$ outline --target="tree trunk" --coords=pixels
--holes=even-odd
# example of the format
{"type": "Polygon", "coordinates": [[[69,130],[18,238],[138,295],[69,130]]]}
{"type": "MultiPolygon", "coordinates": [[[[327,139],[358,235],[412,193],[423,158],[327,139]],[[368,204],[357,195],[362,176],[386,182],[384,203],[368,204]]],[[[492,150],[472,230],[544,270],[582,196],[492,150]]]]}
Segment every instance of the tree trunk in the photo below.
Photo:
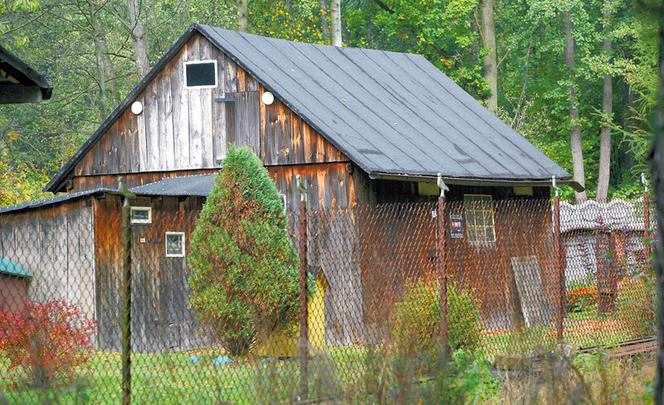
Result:
{"type": "Polygon", "coordinates": [[[664,402],[664,1],[662,1],[658,8],[654,11],[658,13],[659,29],[658,35],[659,45],[659,81],[657,103],[655,114],[655,130],[651,158],[652,177],[655,195],[655,205],[657,216],[657,234],[654,238],[656,242],[656,258],[654,264],[654,268],[656,276],[656,298],[658,346],[656,373],[654,388],[654,404],[660,404],[664,402]]]}
{"type": "Polygon", "coordinates": [[[246,32],[248,29],[248,0],[238,0],[237,11],[237,27],[238,31],[246,32]]]}
{"type": "Polygon", "coordinates": [[[342,37],[341,33],[342,29],[341,24],[341,7],[340,0],[331,0],[332,27],[332,45],[340,47],[342,46],[342,37]]]}
{"type": "MultiPolygon", "coordinates": [[[[579,118],[579,113],[576,104],[576,91],[574,85],[574,76],[575,72],[574,61],[574,50],[573,27],[572,19],[570,11],[564,12],[565,38],[565,60],[568,71],[568,75],[571,82],[568,89],[569,99],[569,116],[571,124],[570,141],[573,164],[573,177],[575,181],[585,187],[585,177],[583,155],[581,136],[581,129],[578,122],[579,118]]],[[[587,198],[586,192],[576,192],[576,202],[584,202],[587,198]]]]}
{"type": "MultiPolygon", "coordinates": [[[[606,123],[601,127],[600,138],[599,165],[598,182],[596,200],[601,202],[607,201],[610,176],[611,154],[611,127],[609,121],[612,115],[613,87],[612,81],[613,79],[610,73],[605,73],[603,80],[603,89],[602,110],[606,123]]],[[[608,63],[610,57],[612,45],[610,35],[611,30],[610,28],[611,12],[610,8],[605,6],[604,19],[605,29],[603,45],[603,51],[606,63],[608,63]]]]}
{"type": "Polygon", "coordinates": [[[331,43],[330,38],[330,32],[329,21],[330,21],[328,13],[328,4],[327,0],[320,0],[321,18],[321,28],[322,36],[326,44],[327,43],[331,43]]]}
{"type": "Polygon", "coordinates": [[[494,21],[493,16],[494,4],[494,0],[483,0],[481,6],[481,33],[482,45],[486,53],[483,58],[484,77],[489,87],[491,93],[487,101],[487,108],[493,112],[497,112],[497,82],[498,78],[497,63],[496,38],[494,21]]]}
{"type": "Polygon", "coordinates": [[[98,8],[94,3],[90,3],[90,21],[94,39],[95,51],[99,77],[98,76],[100,96],[98,101],[99,113],[99,117],[102,122],[105,119],[109,112],[120,100],[119,93],[116,83],[115,72],[113,65],[108,52],[106,41],[105,32],[101,24],[99,24],[99,18],[97,15],[98,8]]]}
{"type": "Polygon", "coordinates": [[[140,20],[141,13],[135,0],[128,0],[128,8],[129,12],[132,36],[135,44],[135,48],[136,66],[141,77],[145,76],[148,72],[149,68],[149,62],[147,50],[147,44],[145,28],[144,27],[140,20]]]}

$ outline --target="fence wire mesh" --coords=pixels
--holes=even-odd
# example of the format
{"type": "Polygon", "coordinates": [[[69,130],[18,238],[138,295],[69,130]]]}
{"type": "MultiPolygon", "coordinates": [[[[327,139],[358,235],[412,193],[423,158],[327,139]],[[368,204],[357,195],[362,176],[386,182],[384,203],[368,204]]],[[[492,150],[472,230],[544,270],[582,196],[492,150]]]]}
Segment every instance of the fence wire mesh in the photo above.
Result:
{"type": "MultiPolygon", "coordinates": [[[[261,318],[261,311],[247,311],[256,326],[248,333],[250,345],[244,349],[219,338],[220,324],[212,325],[191,306],[189,246],[202,201],[165,198],[135,201],[131,227],[131,398],[133,403],[246,403],[314,401],[367,402],[403,402],[422,394],[441,357],[441,337],[446,339],[445,351],[479,351],[497,365],[509,365],[510,359],[563,343],[575,350],[593,346],[609,346],[654,335],[653,278],[650,268],[652,221],[644,202],[572,205],[561,203],[558,230],[555,205],[548,199],[495,200],[479,194],[459,201],[404,203],[292,212],[288,216],[288,232],[296,250],[305,255],[307,290],[283,311],[293,312],[286,322],[261,318]],[[306,334],[300,334],[301,320],[306,320],[306,334]]],[[[123,397],[122,346],[123,260],[121,198],[110,195],[98,201],[4,214],[0,217],[0,402],[35,403],[46,401],[107,403],[120,402],[123,397]]],[[[264,293],[242,297],[240,302],[268,302],[267,295],[283,289],[265,288],[264,293]]],[[[240,328],[239,322],[222,324],[223,329],[240,328]]]]}

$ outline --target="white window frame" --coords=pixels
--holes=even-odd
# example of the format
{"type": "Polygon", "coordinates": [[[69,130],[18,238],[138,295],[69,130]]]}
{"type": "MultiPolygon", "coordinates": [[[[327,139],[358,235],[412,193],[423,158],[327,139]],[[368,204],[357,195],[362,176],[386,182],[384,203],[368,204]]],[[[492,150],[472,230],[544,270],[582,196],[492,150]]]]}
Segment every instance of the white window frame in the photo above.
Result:
{"type": "Polygon", "coordinates": [[[165,249],[165,253],[166,257],[185,257],[186,252],[186,248],[185,244],[186,240],[184,232],[173,232],[167,231],[165,234],[164,243],[165,249]],[[169,254],[168,249],[168,236],[171,236],[169,235],[174,235],[181,236],[182,240],[182,252],[177,254],[169,254]]]}
{"type": "Polygon", "coordinates": [[[188,61],[184,62],[184,70],[183,75],[184,85],[185,89],[193,90],[198,89],[210,89],[218,87],[218,74],[217,59],[210,59],[208,60],[204,60],[188,61]],[[214,78],[215,80],[214,85],[188,86],[187,83],[187,66],[195,64],[204,64],[207,63],[214,63],[214,78]]]}
{"type": "Polygon", "coordinates": [[[134,206],[130,207],[130,223],[133,224],[151,224],[152,222],[152,207],[146,206],[134,206]],[[148,213],[148,219],[146,220],[138,219],[134,219],[131,214],[135,211],[147,211],[148,213]]]}
{"type": "MultiPolygon", "coordinates": [[[[465,231],[468,239],[468,243],[474,246],[495,246],[497,239],[493,196],[489,194],[463,194],[464,202],[464,207],[465,231]],[[491,218],[490,225],[488,220],[481,224],[470,224],[466,203],[466,197],[488,197],[488,200],[491,204],[487,212],[484,213],[487,219],[489,214],[491,218]],[[486,228],[490,227],[492,230],[493,240],[485,240],[486,236],[486,228]],[[481,228],[484,236],[481,240],[478,240],[477,226],[481,228]],[[470,236],[470,230],[472,227],[475,234],[475,240],[472,240],[470,236]]],[[[474,217],[477,217],[476,213],[474,217]]]]}

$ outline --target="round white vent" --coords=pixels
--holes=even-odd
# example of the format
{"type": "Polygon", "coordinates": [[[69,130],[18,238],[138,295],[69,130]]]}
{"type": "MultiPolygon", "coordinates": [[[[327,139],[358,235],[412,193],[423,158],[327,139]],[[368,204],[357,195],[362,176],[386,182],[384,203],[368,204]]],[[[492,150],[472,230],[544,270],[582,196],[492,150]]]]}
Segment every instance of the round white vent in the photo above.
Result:
{"type": "Polygon", "coordinates": [[[274,95],[270,92],[267,91],[263,93],[261,98],[262,102],[266,105],[271,105],[274,101],[274,95]]]}

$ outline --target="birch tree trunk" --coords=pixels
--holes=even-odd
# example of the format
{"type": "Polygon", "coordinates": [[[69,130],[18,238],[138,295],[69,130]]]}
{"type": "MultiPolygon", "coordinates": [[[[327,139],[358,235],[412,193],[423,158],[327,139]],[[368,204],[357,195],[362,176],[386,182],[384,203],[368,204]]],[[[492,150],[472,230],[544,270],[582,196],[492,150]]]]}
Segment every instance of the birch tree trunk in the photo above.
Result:
{"type": "Polygon", "coordinates": [[[321,26],[322,36],[326,44],[330,42],[330,31],[329,22],[328,7],[327,0],[320,0],[321,16],[321,26]]]}
{"type": "Polygon", "coordinates": [[[340,47],[342,46],[342,37],[341,33],[342,29],[341,24],[341,7],[340,0],[331,0],[332,27],[332,45],[340,47]]]}
{"type": "Polygon", "coordinates": [[[651,158],[651,168],[655,199],[655,204],[657,220],[656,255],[654,266],[656,277],[656,298],[658,346],[655,383],[654,388],[654,404],[660,404],[664,402],[664,0],[654,10],[658,12],[659,28],[658,32],[659,48],[659,64],[658,71],[659,81],[657,99],[657,104],[655,112],[655,130],[651,158]]]}
{"type": "Polygon", "coordinates": [[[141,13],[136,0],[128,0],[128,9],[130,18],[131,30],[132,36],[134,40],[135,49],[136,65],[139,73],[141,77],[145,76],[148,72],[149,68],[149,62],[147,50],[146,30],[140,20],[141,13]]]}
{"type": "Polygon", "coordinates": [[[237,27],[238,31],[245,32],[248,30],[248,0],[238,0],[237,11],[237,27]]]}
{"type": "MultiPolygon", "coordinates": [[[[569,101],[569,118],[571,122],[570,141],[573,164],[573,177],[575,181],[585,187],[585,174],[580,126],[578,122],[579,118],[579,113],[576,104],[576,91],[574,85],[574,76],[575,72],[574,53],[573,24],[570,10],[564,13],[565,37],[565,60],[568,72],[569,79],[571,82],[568,89],[569,101]]],[[[582,202],[586,200],[587,196],[585,191],[575,193],[576,202],[582,202]]]]}
{"type": "Polygon", "coordinates": [[[494,8],[494,0],[483,0],[481,6],[481,33],[482,45],[486,52],[483,58],[484,77],[489,87],[491,93],[487,101],[487,108],[493,112],[497,112],[497,81],[498,79],[496,41],[495,28],[493,16],[494,8]]]}
{"type": "MultiPolygon", "coordinates": [[[[596,201],[607,201],[610,176],[612,131],[608,121],[612,115],[613,85],[612,81],[613,79],[610,73],[605,73],[603,80],[603,90],[602,109],[604,117],[607,121],[602,127],[600,133],[599,168],[596,201]]],[[[603,45],[603,51],[605,58],[607,64],[610,57],[612,45],[610,34],[611,30],[610,26],[611,16],[611,11],[609,6],[605,4],[604,19],[605,29],[603,45]]]]}

